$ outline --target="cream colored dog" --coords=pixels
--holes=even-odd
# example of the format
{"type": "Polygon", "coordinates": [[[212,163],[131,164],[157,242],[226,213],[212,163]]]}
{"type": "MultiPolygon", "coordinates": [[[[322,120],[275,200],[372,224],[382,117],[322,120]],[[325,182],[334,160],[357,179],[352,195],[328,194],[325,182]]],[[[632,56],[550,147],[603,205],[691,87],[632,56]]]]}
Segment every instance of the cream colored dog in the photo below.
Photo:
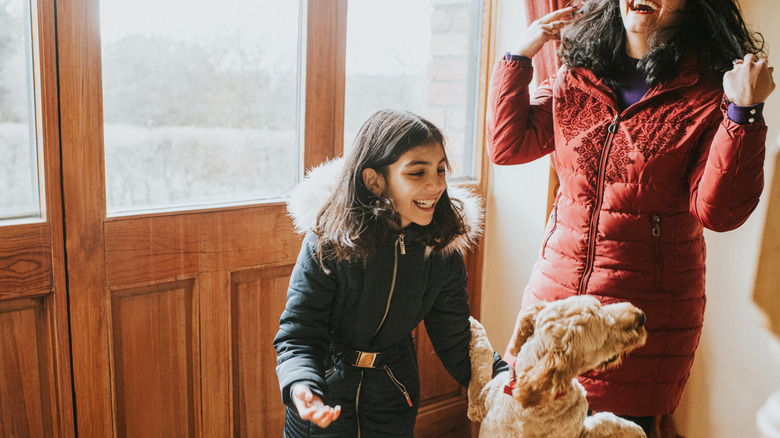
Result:
{"type": "Polygon", "coordinates": [[[559,301],[547,303],[541,302],[527,309],[518,316],[518,330],[515,344],[509,351],[517,356],[514,372],[506,371],[491,379],[492,371],[493,349],[481,324],[472,318],[471,362],[472,376],[468,391],[469,404],[468,415],[472,421],[481,421],[480,437],[498,438],[507,437],[573,438],[578,437],[645,437],[643,430],[635,424],[609,413],[598,413],[589,417],[585,390],[575,377],[589,370],[605,370],[618,365],[623,355],[643,345],[646,341],[645,316],[640,310],[628,303],[601,305],[597,299],[589,296],[576,296],[559,301]]]}

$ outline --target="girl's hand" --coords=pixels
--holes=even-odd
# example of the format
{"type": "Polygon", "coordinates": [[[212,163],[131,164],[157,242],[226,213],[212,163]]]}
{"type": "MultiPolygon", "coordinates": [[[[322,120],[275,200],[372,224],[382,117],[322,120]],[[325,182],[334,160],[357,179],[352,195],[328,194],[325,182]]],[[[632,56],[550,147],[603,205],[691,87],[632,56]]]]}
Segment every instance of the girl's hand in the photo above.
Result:
{"type": "Polygon", "coordinates": [[[308,386],[301,384],[296,384],[292,390],[292,399],[298,411],[299,416],[304,420],[308,420],[321,428],[325,428],[338,418],[341,411],[341,406],[336,406],[335,408],[325,405],[320,397],[313,394],[308,386]]]}
{"type": "Polygon", "coordinates": [[[574,11],[576,11],[577,7],[568,7],[550,13],[531,23],[526,29],[520,40],[514,47],[511,53],[515,55],[521,55],[530,58],[540,51],[545,43],[550,40],[560,38],[560,30],[572,20],[574,11]]]}
{"type": "Polygon", "coordinates": [[[747,54],[744,59],[735,61],[733,69],[725,73],[723,80],[723,85],[724,91],[729,101],[739,106],[749,106],[765,102],[767,98],[775,88],[775,84],[772,77],[773,67],[768,67],[768,60],[764,58],[757,58],[752,54],[747,54]]]}

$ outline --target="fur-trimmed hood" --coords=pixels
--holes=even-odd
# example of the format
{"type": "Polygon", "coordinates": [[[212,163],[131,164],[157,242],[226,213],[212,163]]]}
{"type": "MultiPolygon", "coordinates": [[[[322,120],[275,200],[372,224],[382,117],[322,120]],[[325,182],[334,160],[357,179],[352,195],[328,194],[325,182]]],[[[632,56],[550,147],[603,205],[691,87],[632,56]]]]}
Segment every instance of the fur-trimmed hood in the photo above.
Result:
{"type": "MultiPolygon", "coordinates": [[[[301,234],[305,234],[314,228],[319,211],[335,188],[344,162],[343,158],[336,158],[311,169],[301,183],[296,186],[287,202],[288,213],[292,217],[296,231],[301,234]]],[[[457,237],[445,248],[441,252],[446,254],[455,252],[464,253],[475,246],[477,239],[482,235],[483,203],[482,198],[463,187],[448,185],[447,190],[451,199],[456,199],[462,202],[464,219],[468,232],[457,237]]]]}

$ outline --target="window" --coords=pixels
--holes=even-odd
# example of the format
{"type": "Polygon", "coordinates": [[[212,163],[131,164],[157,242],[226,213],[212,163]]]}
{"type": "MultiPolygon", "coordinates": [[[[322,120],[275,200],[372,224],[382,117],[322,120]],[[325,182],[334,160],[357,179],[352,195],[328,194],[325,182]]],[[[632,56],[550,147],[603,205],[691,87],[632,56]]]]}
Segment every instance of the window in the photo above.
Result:
{"type": "Polygon", "coordinates": [[[374,112],[383,108],[405,109],[428,118],[443,130],[447,139],[448,152],[456,177],[472,179],[475,174],[474,146],[476,142],[477,104],[482,14],[482,0],[453,0],[444,2],[433,0],[386,0],[382,1],[350,1],[348,6],[345,108],[345,151],[349,149],[360,126],[374,112]]]}
{"type": "Polygon", "coordinates": [[[0,0],[0,158],[0,220],[38,218],[41,214],[39,187],[39,167],[36,125],[36,96],[32,33],[32,18],[29,1],[17,0],[0,0]]]}
{"type": "Polygon", "coordinates": [[[219,2],[207,0],[117,0],[101,3],[101,31],[107,208],[110,215],[145,210],[189,208],[214,204],[242,203],[283,196],[294,186],[298,179],[299,109],[298,89],[299,77],[300,5],[298,1],[254,0],[226,0],[219,2]]]}

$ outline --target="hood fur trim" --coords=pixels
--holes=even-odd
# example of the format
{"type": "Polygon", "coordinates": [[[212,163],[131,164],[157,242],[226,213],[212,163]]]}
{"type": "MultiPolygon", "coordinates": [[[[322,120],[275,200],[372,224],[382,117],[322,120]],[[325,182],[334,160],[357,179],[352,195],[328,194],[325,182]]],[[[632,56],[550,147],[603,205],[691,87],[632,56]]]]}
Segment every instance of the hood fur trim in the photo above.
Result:
{"type": "MultiPolygon", "coordinates": [[[[288,215],[292,218],[296,231],[301,235],[313,230],[316,223],[317,215],[332,192],[335,188],[343,163],[343,158],[337,158],[321,164],[311,169],[303,180],[293,190],[287,202],[288,215]]],[[[483,208],[483,202],[480,196],[463,187],[448,185],[448,191],[450,198],[460,200],[463,204],[463,210],[464,220],[468,230],[466,234],[458,236],[441,252],[445,254],[456,252],[463,253],[475,246],[477,240],[482,234],[483,208]]],[[[429,248],[427,253],[431,253],[429,248]]]]}

